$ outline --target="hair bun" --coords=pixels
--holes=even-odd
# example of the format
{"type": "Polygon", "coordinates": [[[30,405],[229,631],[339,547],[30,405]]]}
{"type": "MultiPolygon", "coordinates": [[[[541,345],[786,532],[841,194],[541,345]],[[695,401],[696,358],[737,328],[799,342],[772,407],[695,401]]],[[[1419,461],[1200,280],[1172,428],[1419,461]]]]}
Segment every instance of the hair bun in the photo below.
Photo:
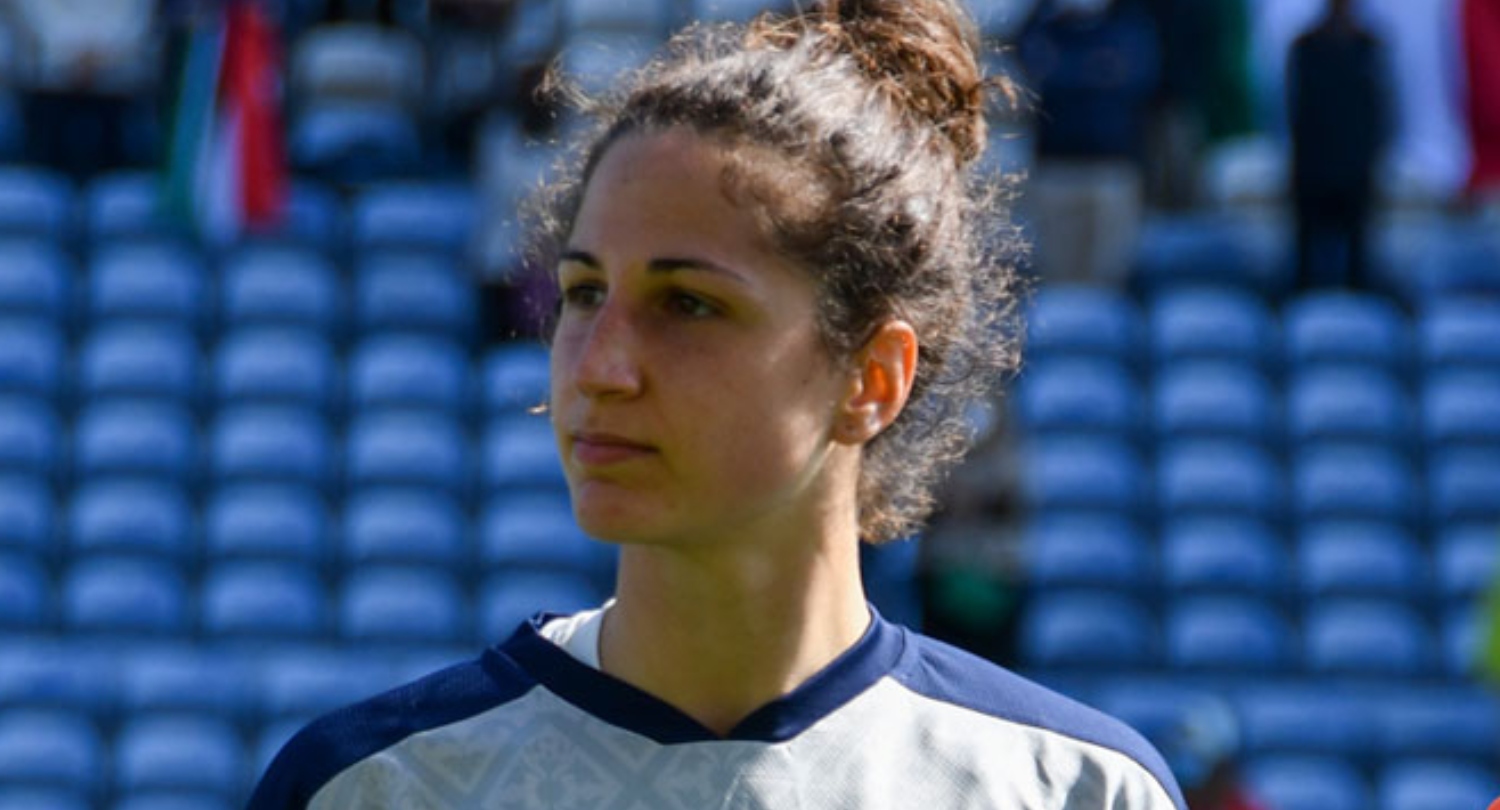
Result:
{"type": "Polygon", "coordinates": [[[975,160],[986,146],[985,92],[996,85],[1009,96],[1008,86],[985,79],[977,55],[980,39],[976,25],[956,0],[823,0],[822,5],[808,12],[809,20],[835,47],[853,57],[865,73],[899,105],[932,124],[951,144],[961,165],[975,160]]]}

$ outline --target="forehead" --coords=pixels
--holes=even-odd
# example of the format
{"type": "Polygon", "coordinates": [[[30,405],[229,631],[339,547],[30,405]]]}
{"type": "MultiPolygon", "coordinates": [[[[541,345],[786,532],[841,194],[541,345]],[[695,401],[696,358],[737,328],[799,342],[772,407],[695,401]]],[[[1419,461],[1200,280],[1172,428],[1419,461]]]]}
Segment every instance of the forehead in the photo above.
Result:
{"type": "MultiPolygon", "coordinates": [[[[805,201],[795,204],[787,161],[758,146],[730,143],[727,139],[702,135],[683,127],[626,134],[607,147],[588,178],[572,231],[573,240],[599,238],[604,225],[612,237],[625,234],[662,236],[665,231],[682,238],[711,236],[724,249],[773,252],[777,241],[771,221],[787,222],[799,218],[796,208],[807,206],[805,201]]],[[[804,198],[810,196],[802,183],[804,198]]]]}

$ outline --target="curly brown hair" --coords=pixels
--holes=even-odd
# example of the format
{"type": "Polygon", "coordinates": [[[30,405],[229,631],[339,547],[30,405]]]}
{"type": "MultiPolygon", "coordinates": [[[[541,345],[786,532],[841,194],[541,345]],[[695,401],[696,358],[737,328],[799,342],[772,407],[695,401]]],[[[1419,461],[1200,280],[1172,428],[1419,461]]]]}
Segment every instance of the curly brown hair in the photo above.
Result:
{"type": "Polygon", "coordinates": [[[1005,78],[986,78],[980,66],[976,28],[954,0],[827,0],[792,16],[762,15],[746,26],[694,26],[675,36],[661,56],[602,99],[571,98],[595,124],[533,206],[532,259],[549,267],[570,233],[585,186],[608,148],[626,135],[682,127],[731,147],[736,163],[724,180],[750,206],[775,248],[807,270],[819,289],[819,324],[824,343],[835,358],[849,358],[884,320],[899,316],[913,325],[920,349],[914,387],[899,419],[864,447],[858,498],[861,535],[867,542],[884,542],[916,531],[934,508],[937,485],[973,442],[968,409],[986,399],[1018,362],[1016,262],[1024,248],[1009,214],[1014,178],[983,175],[975,166],[986,145],[986,101],[996,93],[1014,105],[1017,91],[1005,78]]]}

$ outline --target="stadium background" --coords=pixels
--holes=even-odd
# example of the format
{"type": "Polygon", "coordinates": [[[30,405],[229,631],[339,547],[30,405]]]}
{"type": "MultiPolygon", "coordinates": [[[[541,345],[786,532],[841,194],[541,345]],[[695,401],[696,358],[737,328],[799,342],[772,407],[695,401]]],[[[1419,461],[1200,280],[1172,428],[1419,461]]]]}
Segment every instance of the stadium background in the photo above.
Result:
{"type": "MultiPolygon", "coordinates": [[[[0,378],[0,808],[234,808],[280,743],[310,716],[475,653],[537,607],[569,611],[607,595],[612,555],[573,529],[546,419],[530,413],[546,392],[546,361],[531,303],[545,286],[515,252],[517,204],[574,126],[530,93],[553,55],[588,88],[604,87],[687,19],[745,19],[764,0],[521,0],[491,4],[283,0],[262,5],[272,47],[236,69],[271,72],[287,170],[230,184],[193,138],[237,97],[202,76],[248,35],[227,32],[217,3],[139,1],[119,52],[150,70],[49,72],[22,27],[27,1],[0,2],[0,378]],[[258,225],[255,193],[284,194],[284,215],[258,225]]],[[[886,615],[944,636],[1125,718],[1157,740],[1186,779],[1227,757],[1268,810],[1463,810],[1500,796],[1500,697],[1480,679],[1484,595],[1500,568],[1500,218],[1463,189],[1463,123],[1428,60],[1452,51],[1431,9],[1455,3],[1377,2],[1395,46],[1392,94],[1411,101],[1381,174],[1369,283],[1359,289],[1303,288],[1292,271],[1278,55],[1321,3],[1255,0],[1243,10],[1242,118],[1180,153],[1137,164],[1148,202],[1111,278],[1052,278],[1036,256],[1025,365],[1002,402],[974,417],[984,442],[953,482],[929,536],[867,554],[871,596],[886,615]]],[[[1032,137],[1047,98],[994,116],[992,161],[1003,170],[1042,170],[1032,137]]],[[[1027,3],[974,2],[997,68],[1028,82],[1017,55],[1027,3]]],[[[1185,63],[1158,54],[1163,70],[1152,104],[1185,63]]]]}

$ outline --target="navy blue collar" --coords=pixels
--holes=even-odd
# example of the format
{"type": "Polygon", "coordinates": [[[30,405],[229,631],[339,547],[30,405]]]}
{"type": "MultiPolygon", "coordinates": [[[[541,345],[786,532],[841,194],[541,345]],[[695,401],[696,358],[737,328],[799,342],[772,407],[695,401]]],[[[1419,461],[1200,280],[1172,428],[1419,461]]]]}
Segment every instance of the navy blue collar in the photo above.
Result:
{"type": "Polygon", "coordinates": [[[555,616],[541,613],[524,624],[506,641],[489,652],[511,660],[533,679],[558,696],[599,719],[666,745],[721,740],[775,743],[795,737],[860,694],[890,672],[905,651],[905,631],[881,618],[871,607],[872,623],[856,644],[791,693],[756,710],[722,737],[670,704],[619,679],[587,666],[539,634],[539,628],[555,616]]]}

